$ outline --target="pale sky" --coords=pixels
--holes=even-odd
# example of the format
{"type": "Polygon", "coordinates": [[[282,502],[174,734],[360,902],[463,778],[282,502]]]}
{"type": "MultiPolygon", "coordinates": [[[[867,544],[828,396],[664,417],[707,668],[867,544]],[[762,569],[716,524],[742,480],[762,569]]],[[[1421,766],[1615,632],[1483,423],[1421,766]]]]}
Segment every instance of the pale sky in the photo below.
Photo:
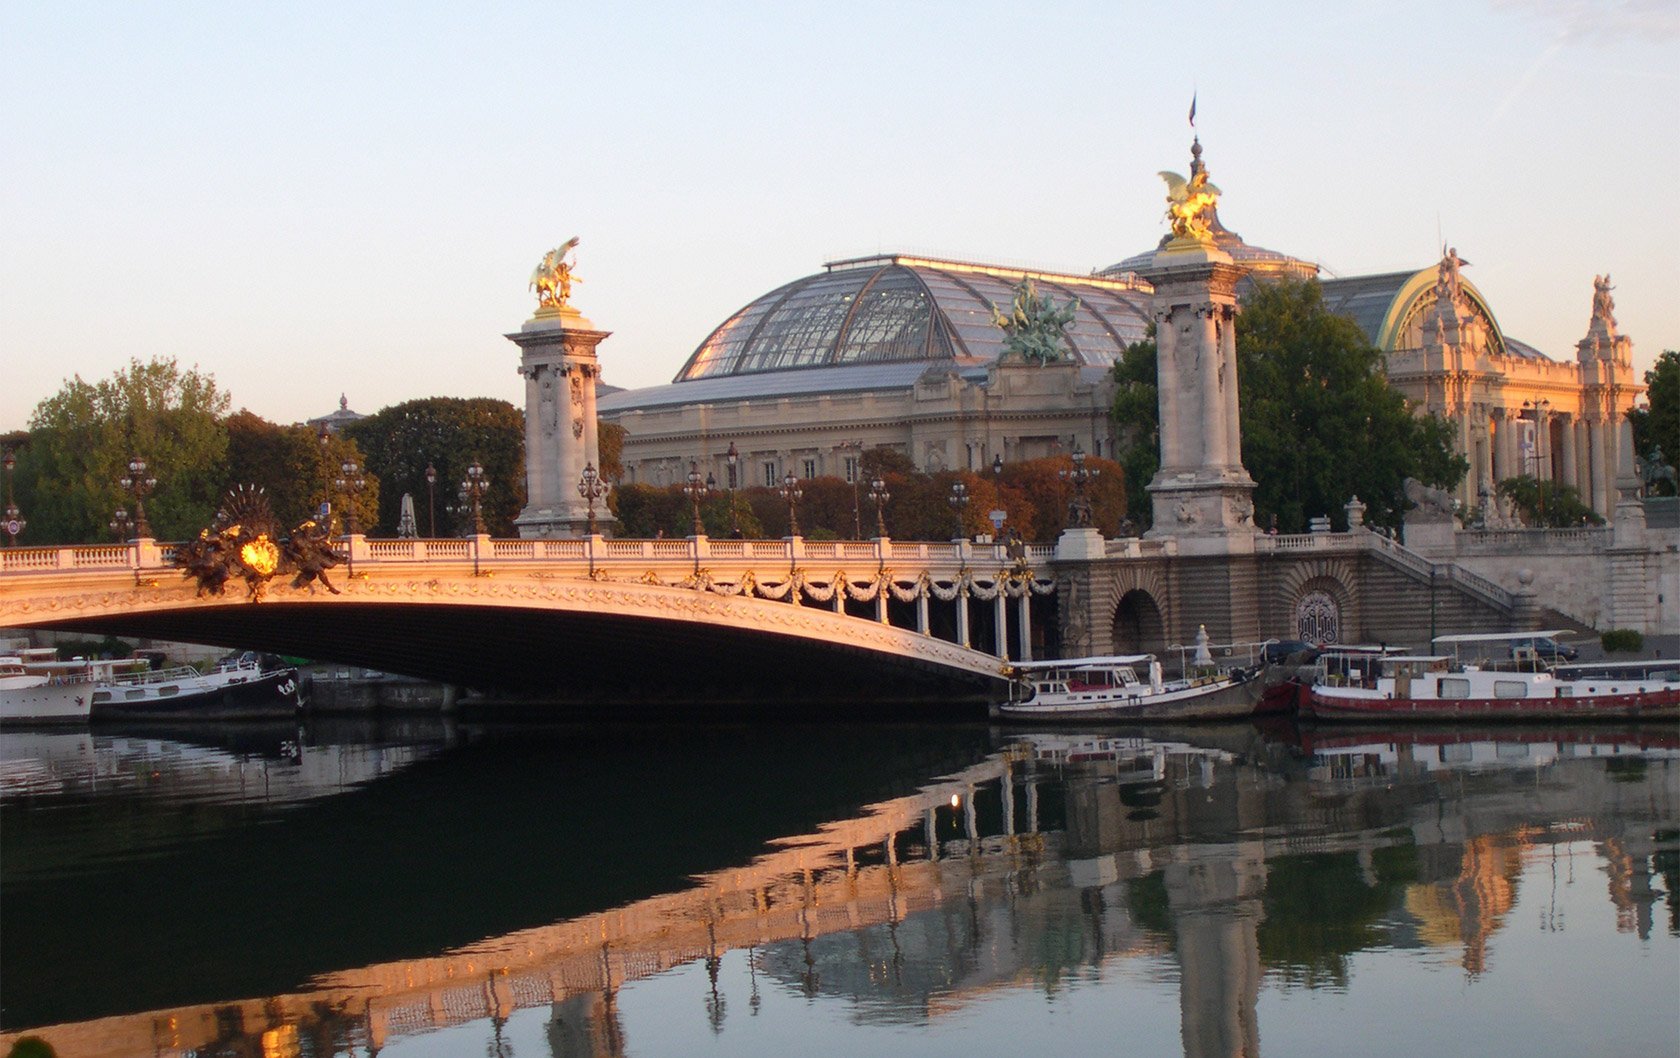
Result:
{"type": "Polygon", "coordinates": [[[1402,4],[941,3],[391,3],[190,4],[6,0],[0,25],[0,430],[16,428],[73,373],[95,381],[135,358],[169,355],[213,373],[239,406],[284,423],[331,411],[342,391],[359,412],[426,395],[493,396],[523,403],[515,346],[503,339],[532,312],[527,277],[545,250],[580,235],[574,304],[612,335],[601,348],[606,382],[628,387],[666,383],[713,327],[746,302],[835,258],[896,250],[1086,273],[1152,246],[1164,231],[1162,169],[1187,169],[1191,94],[1224,222],[1251,243],[1319,261],[1336,276],[1421,268],[1455,245],[1507,333],[1565,360],[1587,328],[1594,274],[1612,274],[1618,317],[1642,372],[1663,348],[1679,348],[1680,3],[1675,0],[1427,0],[1402,4]]]}

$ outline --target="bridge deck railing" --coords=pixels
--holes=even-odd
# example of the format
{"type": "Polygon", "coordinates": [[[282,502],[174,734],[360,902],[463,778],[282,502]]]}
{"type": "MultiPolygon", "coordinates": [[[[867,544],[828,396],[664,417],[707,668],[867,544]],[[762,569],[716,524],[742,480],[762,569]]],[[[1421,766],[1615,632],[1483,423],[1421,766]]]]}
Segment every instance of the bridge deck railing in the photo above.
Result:
{"type": "MultiPolygon", "coordinates": [[[[358,536],[339,539],[358,567],[407,567],[437,563],[569,563],[594,566],[641,565],[705,562],[794,564],[812,562],[858,563],[923,568],[966,565],[1011,564],[1014,560],[1003,544],[977,544],[966,541],[818,541],[796,537],[768,540],[689,538],[653,539],[609,539],[598,536],[566,539],[497,539],[493,537],[372,539],[358,536]]],[[[175,545],[149,540],[118,544],[0,549],[0,574],[118,570],[152,570],[172,566],[175,545]]],[[[1025,556],[1029,564],[1042,569],[1055,555],[1053,544],[1026,545],[1025,556]]]]}

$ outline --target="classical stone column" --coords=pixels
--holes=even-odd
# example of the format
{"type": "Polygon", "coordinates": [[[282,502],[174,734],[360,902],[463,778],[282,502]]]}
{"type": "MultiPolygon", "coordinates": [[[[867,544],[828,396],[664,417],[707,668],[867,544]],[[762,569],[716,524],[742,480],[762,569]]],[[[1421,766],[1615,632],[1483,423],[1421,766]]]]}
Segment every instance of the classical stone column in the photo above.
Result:
{"type": "Polygon", "coordinates": [[[1241,464],[1235,347],[1236,284],[1244,272],[1211,243],[1177,237],[1156,253],[1142,271],[1154,286],[1153,311],[1157,326],[1159,406],[1162,466],[1149,486],[1154,514],[1151,538],[1177,537],[1181,554],[1218,554],[1253,551],[1252,480],[1241,464]]]}
{"type": "MultiPolygon", "coordinates": [[[[520,372],[526,379],[526,469],[527,505],[515,521],[521,537],[583,536],[587,531],[587,505],[577,490],[586,462],[599,466],[595,397],[600,368],[595,349],[611,332],[600,330],[573,307],[548,305],[524,323],[520,331],[505,335],[522,349],[520,372]]],[[[597,505],[596,523],[610,523],[612,518],[603,505],[597,505]]]]}
{"type": "Polygon", "coordinates": [[[1494,474],[1494,457],[1495,435],[1493,418],[1490,410],[1482,431],[1483,435],[1476,453],[1477,464],[1475,489],[1479,495],[1469,502],[1479,502],[1480,493],[1484,490],[1491,495],[1498,481],[1494,474]]]}
{"type": "Polygon", "coordinates": [[[1577,422],[1572,416],[1560,422],[1560,433],[1559,458],[1561,462],[1558,477],[1562,484],[1578,489],[1577,477],[1578,471],[1576,454],[1577,422]]]}

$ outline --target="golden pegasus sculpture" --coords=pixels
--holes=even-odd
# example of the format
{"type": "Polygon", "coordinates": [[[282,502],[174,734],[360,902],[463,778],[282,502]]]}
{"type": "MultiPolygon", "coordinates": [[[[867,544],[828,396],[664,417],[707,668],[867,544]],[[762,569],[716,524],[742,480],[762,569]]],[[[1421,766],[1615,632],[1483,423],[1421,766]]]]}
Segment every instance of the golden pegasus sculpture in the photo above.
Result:
{"type": "Polygon", "coordinates": [[[1209,181],[1205,171],[1196,170],[1188,180],[1179,174],[1169,171],[1160,171],[1159,175],[1166,181],[1168,189],[1166,215],[1175,236],[1205,243],[1214,240],[1209,222],[1221,191],[1209,181]]]}

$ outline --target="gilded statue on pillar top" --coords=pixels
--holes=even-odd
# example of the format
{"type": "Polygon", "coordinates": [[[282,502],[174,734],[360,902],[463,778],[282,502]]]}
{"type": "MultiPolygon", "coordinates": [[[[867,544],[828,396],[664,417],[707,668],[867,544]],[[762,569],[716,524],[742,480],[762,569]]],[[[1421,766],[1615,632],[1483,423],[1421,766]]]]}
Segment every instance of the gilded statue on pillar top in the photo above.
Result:
{"type": "Polygon", "coordinates": [[[538,298],[538,314],[556,313],[567,308],[573,282],[582,282],[573,273],[574,265],[566,261],[567,255],[572,252],[579,243],[579,238],[574,236],[558,247],[546,253],[532,274],[528,289],[536,290],[538,298]]]}
{"type": "Polygon", "coordinates": [[[1188,180],[1175,172],[1159,171],[1168,188],[1166,215],[1175,237],[1206,244],[1214,241],[1211,222],[1221,191],[1208,180],[1206,169],[1200,159],[1201,149],[1198,138],[1192,148],[1194,158],[1188,180]]]}

